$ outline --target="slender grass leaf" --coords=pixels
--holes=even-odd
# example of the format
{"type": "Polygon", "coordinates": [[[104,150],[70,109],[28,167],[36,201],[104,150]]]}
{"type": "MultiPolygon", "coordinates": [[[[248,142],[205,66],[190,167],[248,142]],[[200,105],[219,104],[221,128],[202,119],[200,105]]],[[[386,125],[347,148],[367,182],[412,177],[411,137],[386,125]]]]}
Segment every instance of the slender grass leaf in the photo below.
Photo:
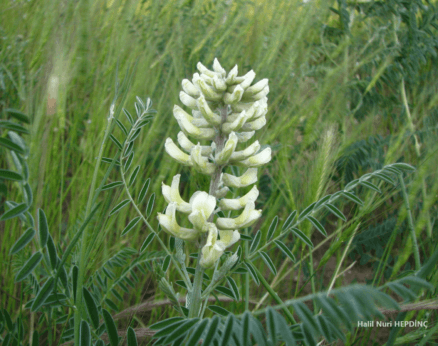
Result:
{"type": "Polygon", "coordinates": [[[226,277],[226,278],[230,288],[232,291],[236,301],[238,301],[240,300],[240,296],[238,287],[234,279],[229,276],[226,277]]]}
{"type": "Polygon", "coordinates": [[[116,312],[120,311],[119,310],[117,306],[111,299],[107,298],[104,300],[105,302],[108,306],[110,308],[116,312]]]}
{"type": "Polygon", "coordinates": [[[121,152],[123,149],[123,148],[122,144],[118,141],[116,137],[111,134],[110,136],[109,136],[112,141],[117,147],[121,152]]]}
{"type": "MultiPolygon", "coordinates": [[[[113,159],[105,157],[102,157],[101,161],[105,163],[112,164],[113,160],[113,159]]],[[[115,160],[115,165],[120,166],[120,162],[119,160],[115,160]]]]}
{"type": "Polygon", "coordinates": [[[78,279],[78,270],[79,272],[78,266],[74,265],[72,269],[72,279],[73,289],[74,301],[76,302],[77,285],[78,279]]]}
{"type": "Polygon", "coordinates": [[[127,335],[128,345],[129,346],[138,346],[137,339],[134,329],[132,327],[128,327],[127,335]]]}
{"type": "Polygon", "coordinates": [[[4,120],[0,120],[0,128],[3,128],[17,132],[27,134],[29,134],[29,131],[24,127],[23,126],[10,121],[4,120]]]}
{"type": "Polygon", "coordinates": [[[230,312],[224,308],[216,305],[212,305],[208,306],[208,309],[217,314],[223,316],[227,316],[232,312],[230,312]]]}
{"type": "Polygon", "coordinates": [[[236,299],[233,294],[232,290],[224,286],[218,286],[214,289],[218,292],[233,299],[236,299]]]}
{"type": "Polygon", "coordinates": [[[128,204],[129,204],[130,200],[128,199],[126,199],[124,200],[114,207],[109,214],[109,216],[110,216],[118,212],[119,211],[128,204]]]}
{"type": "Polygon", "coordinates": [[[19,173],[12,171],[4,169],[0,169],[0,178],[6,179],[7,180],[18,181],[22,181],[23,179],[23,178],[19,173]]]}
{"type": "Polygon", "coordinates": [[[362,181],[360,184],[369,188],[372,190],[377,191],[375,192],[381,193],[381,190],[375,185],[370,182],[366,181],[362,181]]]}
{"type": "Polygon", "coordinates": [[[265,263],[269,268],[271,272],[275,275],[277,274],[277,271],[275,266],[270,257],[265,252],[261,251],[260,254],[262,258],[265,263]]]}
{"type": "Polygon", "coordinates": [[[25,123],[30,124],[30,120],[28,116],[25,114],[15,109],[9,108],[8,108],[4,110],[6,112],[13,117],[20,121],[25,123]]]}
{"type": "Polygon", "coordinates": [[[363,202],[356,196],[349,192],[343,191],[342,190],[342,195],[343,195],[352,201],[362,206],[363,206],[363,202]]]}
{"type": "Polygon", "coordinates": [[[220,319],[216,314],[210,321],[210,322],[207,333],[204,339],[203,346],[207,346],[211,344],[215,337],[217,332],[220,319]]]}
{"type": "Polygon", "coordinates": [[[240,240],[247,241],[252,241],[253,239],[252,237],[244,234],[240,234],[240,240]]]}
{"type": "Polygon", "coordinates": [[[118,333],[113,319],[111,315],[106,309],[102,309],[102,310],[104,321],[111,346],[117,346],[119,342],[118,337],[118,333]]]}
{"type": "Polygon", "coordinates": [[[89,326],[87,322],[88,321],[82,320],[81,322],[79,336],[79,345],[82,346],[91,346],[91,334],[89,326]]]}
{"type": "Polygon", "coordinates": [[[15,242],[10,251],[10,254],[14,254],[18,252],[26,246],[33,238],[35,236],[36,232],[33,228],[28,228],[19,239],[15,242]]]}
{"type": "Polygon", "coordinates": [[[58,257],[56,252],[56,248],[53,239],[49,233],[49,235],[47,243],[47,248],[49,256],[50,262],[52,269],[52,270],[56,270],[58,261],[58,257]]]}
{"type": "Polygon", "coordinates": [[[169,255],[167,255],[164,260],[163,263],[162,269],[164,273],[166,273],[168,268],[169,268],[170,263],[171,259],[171,256],[169,255]]]}
{"type": "Polygon", "coordinates": [[[254,268],[253,267],[252,263],[250,263],[245,261],[244,263],[248,270],[254,282],[259,286],[260,282],[258,278],[257,274],[254,268]]]}
{"type": "Polygon", "coordinates": [[[35,330],[32,335],[32,342],[31,346],[39,346],[39,334],[37,330],[35,330]]]}
{"type": "MultiPolygon", "coordinates": [[[[194,346],[198,345],[200,339],[209,321],[208,319],[203,319],[196,327],[196,329],[192,334],[190,338],[186,344],[186,346],[194,346]]],[[[211,307],[210,305],[209,310],[211,307]]]]}
{"type": "Polygon", "coordinates": [[[314,217],[309,215],[307,218],[315,227],[316,228],[317,228],[319,232],[325,236],[327,236],[327,233],[321,223],[315,218],[314,217]]]}
{"type": "Polygon", "coordinates": [[[43,249],[46,245],[48,240],[49,235],[49,231],[47,219],[45,214],[43,210],[42,209],[38,209],[38,229],[40,241],[40,245],[43,249]]]}
{"type": "Polygon", "coordinates": [[[37,252],[32,255],[32,256],[24,265],[21,269],[17,274],[15,278],[15,282],[19,282],[25,279],[33,271],[43,258],[43,254],[41,252],[37,252]]]}
{"type": "Polygon", "coordinates": [[[333,205],[328,203],[328,204],[325,205],[326,208],[335,215],[339,218],[345,221],[347,220],[345,216],[343,214],[338,208],[333,205]]]}
{"type": "Polygon", "coordinates": [[[412,172],[416,170],[416,168],[408,164],[404,163],[395,163],[390,165],[392,166],[390,167],[403,170],[407,171],[412,172]]]}
{"type": "Polygon", "coordinates": [[[250,247],[249,252],[250,253],[254,252],[258,247],[261,239],[261,232],[262,231],[258,230],[252,242],[251,243],[250,247]]]}
{"type": "Polygon", "coordinates": [[[375,173],[375,176],[393,185],[396,185],[395,181],[388,175],[383,173],[375,173]]]}
{"type": "Polygon", "coordinates": [[[138,203],[141,203],[146,195],[147,192],[150,184],[150,178],[148,178],[145,182],[140,192],[138,199],[138,203]]]}
{"type": "Polygon", "coordinates": [[[132,116],[129,112],[129,111],[124,108],[122,109],[126,117],[131,125],[134,123],[133,117],[132,116]]]}
{"type": "Polygon", "coordinates": [[[177,328],[166,338],[165,342],[166,344],[174,341],[184,336],[191,331],[194,326],[199,322],[199,318],[193,318],[195,319],[191,319],[187,320],[177,328]]]}
{"type": "Polygon", "coordinates": [[[116,118],[116,122],[118,126],[124,134],[126,137],[128,134],[126,127],[117,119],[116,118]]]}
{"type": "Polygon", "coordinates": [[[143,253],[145,251],[148,246],[152,241],[155,236],[154,232],[153,234],[152,232],[146,239],[142,245],[140,251],[140,253],[143,253]]]}
{"type": "Polygon", "coordinates": [[[296,228],[292,228],[292,232],[297,236],[310,247],[313,248],[314,246],[310,239],[306,236],[303,232],[296,228]]]}
{"type": "Polygon", "coordinates": [[[299,215],[299,219],[300,221],[304,219],[312,212],[314,207],[316,203],[317,202],[315,202],[310,205],[299,215]]]}
{"type": "Polygon", "coordinates": [[[135,227],[139,221],[141,217],[135,217],[134,219],[129,222],[129,223],[122,232],[121,236],[125,235],[135,227]]]}
{"type": "Polygon", "coordinates": [[[37,294],[32,305],[31,310],[31,311],[35,312],[36,311],[44,304],[46,300],[52,292],[54,287],[54,278],[50,277],[41,288],[37,294]]]}
{"type": "Polygon", "coordinates": [[[147,204],[146,213],[147,218],[149,218],[152,213],[154,205],[155,199],[155,193],[153,193],[150,197],[147,204]]]}
{"type": "Polygon", "coordinates": [[[269,241],[273,236],[276,230],[278,223],[278,216],[275,216],[269,227],[267,234],[267,241],[269,241]]]}
{"type": "Polygon", "coordinates": [[[7,138],[0,137],[0,146],[2,146],[6,148],[16,152],[20,154],[24,155],[25,153],[24,149],[7,138]]]}
{"type": "Polygon", "coordinates": [[[3,221],[14,218],[14,217],[19,216],[25,212],[28,208],[28,207],[27,203],[22,203],[17,205],[3,214],[0,218],[0,221],[3,221]]]}
{"type": "Polygon", "coordinates": [[[296,261],[295,257],[289,248],[282,242],[278,240],[275,240],[274,242],[277,246],[290,260],[294,262],[296,261]]]}
{"type": "Polygon", "coordinates": [[[96,330],[99,326],[99,315],[98,311],[97,306],[90,292],[84,287],[83,288],[83,295],[86,305],[89,316],[93,326],[96,330]]]}
{"type": "Polygon", "coordinates": [[[130,186],[134,183],[140,168],[140,165],[138,165],[134,170],[130,177],[129,184],[128,182],[128,186],[130,186]]]}
{"type": "Polygon", "coordinates": [[[316,203],[314,209],[318,209],[321,205],[325,204],[331,197],[331,195],[327,195],[325,196],[318,201],[316,203]]]}

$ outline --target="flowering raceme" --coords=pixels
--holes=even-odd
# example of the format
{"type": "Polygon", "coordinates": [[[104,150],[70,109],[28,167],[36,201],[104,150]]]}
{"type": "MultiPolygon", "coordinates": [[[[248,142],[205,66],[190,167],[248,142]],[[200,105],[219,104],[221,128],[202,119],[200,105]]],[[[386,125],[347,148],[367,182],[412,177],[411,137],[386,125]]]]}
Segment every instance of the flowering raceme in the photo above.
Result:
{"type": "Polygon", "coordinates": [[[238,230],[252,225],[261,215],[261,210],[255,210],[255,202],[259,193],[256,186],[241,197],[230,199],[225,198],[231,188],[245,188],[257,182],[257,168],[271,161],[271,151],[269,147],[261,150],[260,142],[256,141],[241,150],[236,150],[239,144],[248,142],[266,123],[268,84],[268,79],[264,79],[252,85],[256,75],[252,70],[243,76],[238,76],[237,64],[228,74],[215,58],[212,72],[199,62],[197,66],[199,73],[194,74],[192,80],[183,79],[180,101],[191,110],[191,114],[175,104],[173,114],[181,129],[177,136],[178,145],[169,137],[165,143],[165,150],[172,158],[184,165],[192,167],[198,171],[211,177],[209,192],[196,191],[188,202],[183,200],[179,192],[180,175],[175,175],[170,186],[162,184],[162,193],[168,204],[165,214],[158,213],[158,221],[165,231],[175,237],[188,241],[199,240],[202,247],[200,263],[203,268],[211,267],[224,252],[226,248],[237,242],[241,238],[238,230]],[[246,168],[245,172],[239,177],[221,171],[230,165],[246,168]],[[187,214],[190,227],[186,228],[179,225],[176,219],[176,212],[187,214]],[[220,211],[240,211],[240,215],[233,217],[214,217],[220,211]]]}

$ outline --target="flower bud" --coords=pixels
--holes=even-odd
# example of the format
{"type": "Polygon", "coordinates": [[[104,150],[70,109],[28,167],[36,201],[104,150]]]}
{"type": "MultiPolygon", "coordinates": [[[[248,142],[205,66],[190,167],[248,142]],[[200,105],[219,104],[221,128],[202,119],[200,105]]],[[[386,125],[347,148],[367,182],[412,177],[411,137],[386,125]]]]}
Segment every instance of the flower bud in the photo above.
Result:
{"type": "Polygon", "coordinates": [[[211,128],[202,128],[197,127],[191,123],[192,117],[188,114],[181,108],[175,104],[174,109],[174,115],[180,127],[184,132],[189,134],[197,139],[203,139],[210,140],[214,138],[216,134],[215,130],[211,128]]]}
{"type": "Polygon", "coordinates": [[[250,87],[247,88],[244,93],[244,96],[252,96],[262,91],[268,84],[269,80],[265,78],[266,79],[263,79],[258,82],[250,87]]]}
{"type": "Polygon", "coordinates": [[[252,132],[237,132],[236,134],[238,138],[239,143],[244,143],[248,141],[248,140],[252,138],[255,133],[255,131],[250,131],[252,132]]]}
{"type": "Polygon", "coordinates": [[[266,125],[266,120],[265,116],[263,116],[251,122],[248,122],[246,123],[242,126],[242,130],[247,131],[255,131],[260,129],[264,126],[266,125]]]}
{"type": "Polygon", "coordinates": [[[269,92],[269,86],[266,86],[263,90],[256,94],[251,96],[247,95],[242,96],[242,101],[255,101],[263,99],[269,92]]]}
{"type": "Polygon", "coordinates": [[[208,268],[214,265],[214,263],[220,258],[223,253],[225,249],[225,243],[218,241],[217,237],[218,233],[216,226],[212,225],[209,230],[207,240],[205,245],[202,249],[202,257],[200,261],[200,265],[205,268],[208,268]]]}
{"type": "Polygon", "coordinates": [[[222,94],[217,92],[211,87],[208,85],[207,84],[204,79],[200,78],[201,79],[197,80],[197,84],[199,87],[202,93],[205,97],[207,100],[216,101],[220,101],[222,98],[222,94]]]}
{"type": "Polygon", "coordinates": [[[259,192],[256,186],[254,186],[247,194],[240,198],[236,199],[223,199],[219,202],[219,206],[223,211],[230,210],[239,210],[245,207],[247,203],[251,201],[255,202],[259,194],[259,192]]]}
{"type": "Polygon", "coordinates": [[[236,64],[230,71],[226,79],[226,83],[227,85],[231,85],[239,83],[236,79],[238,72],[238,67],[236,64]]]}
{"type": "Polygon", "coordinates": [[[229,188],[227,187],[223,187],[220,189],[216,190],[214,194],[217,198],[221,198],[225,197],[229,190],[229,188]]]}
{"type": "Polygon", "coordinates": [[[232,131],[238,131],[244,124],[246,120],[246,111],[242,111],[238,117],[232,122],[226,122],[222,124],[222,128],[221,128],[224,133],[229,133],[232,131]]]}
{"type": "Polygon", "coordinates": [[[213,87],[219,92],[223,92],[227,89],[227,85],[226,84],[222,78],[217,78],[219,77],[215,76],[212,81],[213,87]]]}
{"type": "Polygon", "coordinates": [[[225,77],[226,74],[226,70],[221,66],[217,58],[215,58],[213,62],[213,70],[221,76],[222,78],[225,77]]]}
{"type": "Polygon", "coordinates": [[[180,163],[187,166],[193,166],[193,164],[191,160],[189,155],[185,154],[182,150],[180,150],[172,140],[171,138],[167,138],[165,144],[165,149],[168,154],[174,159],[180,163]]]}
{"type": "Polygon", "coordinates": [[[198,62],[197,67],[197,68],[199,71],[200,72],[207,75],[208,76],[212,78],[216,75],[218,75],[215,72],[211,71],[204,66],[201,62],[198,62]]]}
{"type": "Polygon", "coordinates": [[[245,90],[246,89],[250,86],[254,79],[256,75],[254,71],[252,70],[251,69],[245,76],[243,76],[244,78],[243,82],[242,82],[238,85],[245,90]]]}
{"type": "Polygon", "coordinates": [[[248,186],[256,182],[257,180],[257,169],[255,168],[249,168],[243,175],[239,177],[235,177],[235,176],[230,174],[224,173],[222,177],[223,184],[229,187],[239,188],[248,186]]]}
{"type": "Polygon", "coordinates": [[[236,134],[233,132],[231,132],[227,141],[225,144],[223,149],[218,153],[216,153],[215,160],[216,164],[221,165],[226,164],[234,152],[235,149],[238,142],[236,134]]]}

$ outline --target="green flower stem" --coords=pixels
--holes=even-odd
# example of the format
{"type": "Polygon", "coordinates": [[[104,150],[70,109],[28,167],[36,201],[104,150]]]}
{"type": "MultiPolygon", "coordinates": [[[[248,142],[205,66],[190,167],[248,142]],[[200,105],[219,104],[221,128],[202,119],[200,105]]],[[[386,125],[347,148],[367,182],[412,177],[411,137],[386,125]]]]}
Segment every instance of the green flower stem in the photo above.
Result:
{"type": "Polygon", "coordinates": [[[402,174],[398,175],[401,187],[406,209],[407,210],[409,227],[411,233],[413,245],[413,249],[415,261],[416,271],[420,270],[421,266],[417,240],[411,211],[408,197],[405,184],[403,179],[402,174]]]}
{"type": "MultiPolygon", "coordinates": [[[[82,302],[82,289],[83,285],[87,259],[87,246],[86,242],[88,238],[88,233],[89,227],[86,227],[82,235],[80,251],[80,257],[78,277],[76,301],[75,302],[76,308],[74,318],[74,334],[75,346],[79,346],[80,341],[79,338],[79,332],[82,315],[84,312],[84,308],[82,302]]],[[[92,203],[95,191],[95,188],[99,171],[99,167],[103,156],[104,145],[111,132],[113,126],[112,126],[113,115],[111,109],[104,135],[96,161],[92,180],[85,214],[89,215],[92,207],[92,203]]],[[[113,103],[112,107],[114,107],[113,103]]]]}
{"type": "MultiPolygon", "coordinates": [[[[254,269],[258,277],[258,278],[262,284],[269,293],[273,299],[277,302],[278,305],[284,305],[284,303],[280,297],[278,295],[271,287],[260,272],[254,265],[253,267],[254,269]]],[[[292,314],[286,306],[282,306],[282,310],[292,324],[296,324],[297,323],[294,318],[292,314]]]]}

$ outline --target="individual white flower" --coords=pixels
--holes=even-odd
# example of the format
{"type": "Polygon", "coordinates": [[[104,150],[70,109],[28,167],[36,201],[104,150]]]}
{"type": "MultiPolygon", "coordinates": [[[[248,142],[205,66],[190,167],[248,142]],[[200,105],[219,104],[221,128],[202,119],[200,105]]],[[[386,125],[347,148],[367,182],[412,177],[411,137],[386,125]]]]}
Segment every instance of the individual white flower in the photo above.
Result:
{"type": "Polygon", "coordinates": [[[231,132],[228,139],[225,144],[222,150],[215,155],[215,160],[216,164],[221,165],[226,164],[234,152],[235,149],[237,145],[238,141],[236,134],[233,132],[231,132]]]}
{"type": "MultiPolygon", "coordinates": [[[[177,136],[178,143],[180,144],[181,148],[190,153],[192,148],[196,145],[190,141],[185,134],[181,131],[180,131],[177,136]]],[[[201,146],[201,155],[206,156],[210,155],[212,152],[212,147],[210,146],[201,146]]]]}
{"type": "Polygon", "coordinates": [[[177,120],[180,127],[184,132],[192,136],[197,139],[203,139],[210,140],[214,138],[216,134],[215,130],[211,128],[200,128],[195,126],[190,122],[194,119],[179,106],[175,105],[173,110],[174,116],[177,120]]]}
{"type": "Polygon", "coordinates": [[[238,165],[246,167],[258,167],[267,163],[271,160],[271,148],[268,147],[259,153],[253,156],[252,156],[245,160],[239,162],[235,164],[238,165]]]}
{"type": "Polygon", "coordinates": [[[210,108],[204,96],[202,95],[197,99],[197,103],[198,107],[206,121],[210,123],[211,125],[216,126],[220,125],[222,121],[221,116],[213,112],[210,108]]]}
{"type": "Polygon", "coordinates": [[[202,156],[202,149],[199,143],[197,145],[193,147],[190,154],[190,158],[194,168],[195,168],[199,171],[204,174],[210,175],[214,173],[216,168],[216,166],[212,163],[208,162],[208,160],[206,157],[202,156]]]}
{"type": "Polygon", "coordinates": [[[239,84],[230,95],[230,93],[225,93],[223,99],[223,101],[227,104],[232,104],[236,103],[240,101],[243,95],[244,90],[239,84]]]}
{"type": "Polygon", "coordinates": [[[238,117],[232,122],[227,122],[223,123],[221,128],[223,132],[227,134],[233,131],[238,131],[245,123],[247,117],[246,112],[247,111],[242,111],[238,117]]]}
{"type": "Polygon", "coordinates": [[[194,228],[200,232],[206,232],[209,226],[207,221],[213,212],[215,208],[216,204],[216,198],[203,191],[196,191],[192,196],[190,200],[190,204],[192,212],[189,216],[189,221],[193,224],[194,228]]]}
{"type": "Polygon", "coordinates": [[[245,90],[246,89],[250,86],[254,79],[256,75],[254,71],[252,70],[251,70],[244,76],[244,80],[238,85],[245,90]]]}
{"type": "Polygon", "coordinates": [[[242,101],[246,101],[248,100],[255,101],[263,99],[269,92],[269,86],[266,86],[263,90],[258,93],[254,95],[249,96],[245,95],[242,96],[242,101]]]}
{"type": "Polygon", "coordinates": [[[191,82],[187,79],[183,79],[182,83],[182,87],[185,93],[186,93],[193,98],[198,98],[201,94],[200,90],[191,82]]]}
{"type": "Polygon", "coordinates": [[[180,195],[179,188],[180,179],[181,175],[177,173],[173,178],[171,186],[166,185],[162,182],[162,193],[165,199],[169,203],[175,203],[177,210],[184,213],[191,213],[192,209],[191,205],[183,200],[180,195]]]}
{"type": "Polygon", "coordinates": [[[266,120],[265,116],[263,116],[251,122],[247,122],[242,126],[242,130],[245,131],[255,131],[260,129],[264,126],[266,125],[266,120]]]}
{"type": "Polygon", "coordinates": [[[234,162],[235,161],[239,161],[244,160],[255,154],[259,151],[261,146],[260,145],[259,141],[257,140],[248,147],[245,149],[241,151],[236,151],[231,155],[230,160],[230,161],[234,162]]]}
{"type": "Polygon", "coordinates": [[[206,83],[204,79],[201,78],[197,80],[197,84],[203,94],[207,100],[214,101],[220,101],[222,98],[222,93],[220,93],[216,91],[206,83]]]}
{"type": "Polygon", "coordinates": [[[187,166],[193,166],[193,162],[191,161],[190,156],[185,153],[180,149],[176,145],[171,138],[167,138],[165,144],[165,149],[168,154],[174,159],[180,163],[187,166]]]}
{"type": "Polygon", "coordinates": [[[254,186],[247,194],[242,197],[235,199],[222,199],[219,203],[219,207],[223,210],[238,210],[244,208],[248,202],[255,202],[259,194],[259,192],[256,186],[254,186]]]}
{"type": "Polygon", "coordinates": [[[249,132],[237,132],[236,134],[238,138],[239,143],[244,143],[246,142],[254,136],[255,132],[256,131],[253,131],[249,132]]]}
{"type": "Polygon", "coordinates": [[[206,243],[202,249],[202,256],[200,261],[200,265],[205,268],[208,268],[214,265],[214,264],[222,255],[225,249],[225,244],[217,239],[218,231],[215,225],[213,223],[209,229],[206,243]]]}
{"type": "Polygon", "coordinates": [[[247,88],[244,93],[244,96],[252,96],[262,91],[268,84],[269,80],[265,78],[266,79],[263,79],[258,82],[250,87],[247,88]]]}
{"type": "Polygon", "coordinates": [[[227,89],[227,85],[223,79],[216,76],[212,79],[213,87],[217,90],[221,92],[223,92],[227,89]]]}
{"type": "Polygon", "coordinates": [[[223,187],[215,191],[215,193],[214,193],[217,198],[221,198],[225,197],[229,190],[229,188],[227,187],[223,187]]]}
{"type": "Polygon", "coordinates": [[[193,241],[197,239],[199,235],[199,232],[193,229],[190,229],[179,226],[176,220],[175,214],[176,210],[176,203],[171,202],[166,209],[165,214],[159,213],[157,217],[160,224],[166,232],[175,237],[178,238],[189,241],[193,241]]]}
{"type": "Polygon", "coordinates": [[[238,72],[238,67],[236,64],[230,71],[226,79],[226,83],[227,85],[231,85],[239,83],[239,82],[236,81],[237,76],[238,72]]]}
{"type": "Polygon", "coordinates": [[[256,182],[257,180],[257,169],[255,168],[249,168],[242,176],[238,177],[235,176],[230,174],[224,173],[222,177],[223,184],[229,187],[239,188],[248,186],[256,182]]]}
{"type": "Polygon", "coordinates": [[[242,213],[238,217],[234,218],[219,218],[216,220],[216,224],[219,229],[228,230],[240,229],[251,226],[261,215],[261,210],[255,210],[255,205],[253,201],[248,201],[242,213]]]}
{"type": "Polygon", "coordinates": [[[181,102],[189,108],[197,110],[198,108],[197,109],[196,99],[192,97],[186,93],[182,91],[181,91],[179,95],[181,102]]]}
{"type": "Polygon", "coordinates": [[[217,73],[223,78],[226,76],[226,71],[220,64],[217,58],[215,58],[213,62],[213,70],[217,73]]]}
{"type": "Polygon", "coordinates": [[[218,75],[218,74],[212,71],[211,71],[204,66],[201,62],[198,62],[197,64],[197,68],[201,73],[205,74],[210,77],[212,78],[216,75],[218,75]]]}
{"type": "Polygon", "coordinates": [[[231,246],[240,240],[240,233],[236,230],[219,230],[220,240],[220,241],[224,243],[225,247],[227,248],[231,246]]]}

